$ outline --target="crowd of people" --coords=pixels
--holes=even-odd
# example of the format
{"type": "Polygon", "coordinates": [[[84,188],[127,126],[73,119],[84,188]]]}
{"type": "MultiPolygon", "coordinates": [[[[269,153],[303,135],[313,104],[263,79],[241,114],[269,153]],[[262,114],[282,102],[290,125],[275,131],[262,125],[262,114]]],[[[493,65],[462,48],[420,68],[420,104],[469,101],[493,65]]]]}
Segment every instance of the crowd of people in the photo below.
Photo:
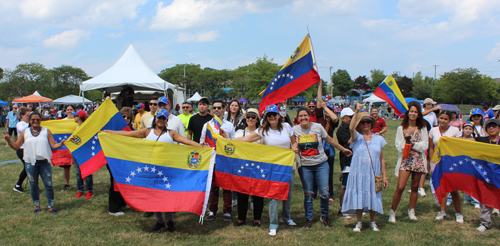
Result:
{"type": "MultiPolygon", "coordinates": [[[[262,114],[255,108],[244,109],[236,99],[228,103],[218,100],[212,102],[207,98],[201,98],[197,103],[198,112],[193,112],[193,105],[185,102],[173,108],[167,97],[152,97],[149,101],[135,105],[136,113],[129,101],[134,96],[133,92],[124,87],[123,100],[126,105],[119,110],[132,131],[105,131],[110,133],[162,142],[205,147],[205,134],[209,125],[214,130],[217,118],[223,121],[219,133],[225,138],[289,149],[296,153],[287,201],[282,201],[281,221],[290,226],[297,225],[291,217],[290,212],[295,173],[297,172],[302,183],[305,224],[304,228],[312,228],[313,218],[313,201],[319,197],[321,214],[320,221],[324,227],[331,227],[329,206],[335,199],[333,190],[335,149],[340,150],[339,154],[342,186],[339,196],[340,208],[337,216],[348,218],[355,214],[357,219],[353,232],[362,231],[362,218],[364,213],[369,213],[371,231],[379,231],[376,221],[376,213],[384,214],[381,191],[389,186],[383,149],[387,143],[384,135],[387,131],[387,125],[378,108],[366,109],[362,103],[353,108],[346,106],[340,109],[323,101],[320,84],[317,99],[297,109],[297,116],[292,124],[284,105],[268,105],[262,114]]],[[[436,166],[430,159],[441,136],[463,138],[474,141],[498,144],[500,105],[490,110],[486,102],[482,110],[475,108],[471,112],[470,120],[462,124],[457,112],[443,110],[431,99],[427,97],[422,105],[415,101],[408,104],[408,110],[402,117],[401,126],[397,127],[395,145],[399,156],[394,170],[398,180],[389,212],[389,223],[396,223],[396,212],[407,183],[411,176],[409,209],[407,213],[410,220],[417,220],[418,209],[417,196],[427,196],[424,187],[426,177],[436,166]]],[[[4,137],[23,163],[23,169],[13,190],[23,193],[22,182],[28,177],[31,195],[35,208],[34,213],[41,212],[39,196],[38,181],[39,176],[45,185],[49,212],[57,214],[54,204],[54,188],[52,182],[51,148],[60,148],[65,142],[56,143],[50,130],[40,126],[44,113],[13,105],[9,115],[4,137]]],[[[222,189],[223,210],[222,215],[224,221],[232,222],[232,207],[237,205],[237,217],[233,226],[245,226],[248,209],[253,209],[253,227],[260,227],[265,198],[222,189]]],[[[76,172],[77,192],[74,198],[84,197],[89,200],[94,196],[92,174],[82,179],[77,161],[74,157],[72,162],[62,166],[64,175],[64,190],[70,190],[70,168],[73,164],[76,172]]],[[[443,220],[446,216],[446,206],[453,204],[457,223],[464,223],[459,191],[451,191],[449,198],[444,198],[436,220],[443,220]]],[[[143,216],[155,215],[156,224],[151,231],[175,231],[174,214],[146,211],[143,216]]],[[[109,214],[117,216],[124,215],[123,209],[127,204],[113,186],[113,177],[110,171],[111,186],[109,190],[109,214]]],[[[218,215],[220,189],[216,184],[214,175],[209,196],[209,206],[206,221],[214,221],[218,215]]],[[[276,236],[279,223],[280,200],[269,198],[269,236],[276,236]]],[[[89,118],[85,108],[69,105],[64,108],[66,118],[57,114],[54,118],[73,119],[79,126],[89,118]]],[[[463,198],[481,209],[481,225],[477,230],[484,231],[490,229],[492,208],[482,205],[474,198],[467,195],[463,198]]]]}

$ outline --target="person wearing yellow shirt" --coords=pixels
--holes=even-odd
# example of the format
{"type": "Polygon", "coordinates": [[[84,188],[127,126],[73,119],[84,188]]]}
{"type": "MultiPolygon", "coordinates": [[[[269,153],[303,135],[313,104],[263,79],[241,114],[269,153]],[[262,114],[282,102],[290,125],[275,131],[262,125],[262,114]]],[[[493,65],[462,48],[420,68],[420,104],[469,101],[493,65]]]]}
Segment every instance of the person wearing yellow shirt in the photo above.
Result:
{"type": "Polygon", "coordinates": [[[143,115],[149,112],[145,110],[145,105],[143,103],[139,103],[136,107],[138,112],[135,117],[133,127],[136,130],[140,130],[141,128],[140,122],[143,115]]]}
{"type": "Polygon", "coordinates": [[[140,124],[140,128],[146,128],[148,123],[151,118],[153,118],[155,113],[158,108],[158,97],[151,97],[149,101],[150,112],[146,113],[141,117],[140,124]]]}
{"type": "Polygon", "coordinates": [[[179,114],[178,116],[181,120],[184,126],[185,130],[186,136],[188,135],[187,130],[189,122],[190,119],[193,115],[189,112],[192,107],[191,107],[190,103],[186,102],[183,102],[182,105],[182,114],[179,114]]]}

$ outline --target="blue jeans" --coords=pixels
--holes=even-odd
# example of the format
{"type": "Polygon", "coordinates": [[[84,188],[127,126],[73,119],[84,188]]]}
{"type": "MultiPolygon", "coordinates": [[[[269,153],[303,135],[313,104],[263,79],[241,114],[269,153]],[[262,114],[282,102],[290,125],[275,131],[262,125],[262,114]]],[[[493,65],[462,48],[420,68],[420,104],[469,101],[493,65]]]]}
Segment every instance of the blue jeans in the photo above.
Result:
{"type": "Polygon", "coordinates": [[[314,183],[316,183],[318,187],[318,191],[320,195],[321,212],[321,216],[328,217],[329,209],[329,187],[328,183],[329,171],[329,167],[328,162],[324,162],[314,166],[302,166],[303,180],[304,200],[305,216],[307,220],[312,220],[313,214],[313,205],[314,183]]]}
{"type": "MultiPolygon", "coordinates": [[[[291,175],[291,179],[289,189],[288,199],[283,201],[282,208],[282,220],[287,221],[291,219],[290,216],[290,210],[293,190],[295,174],[295,170],[293,170],[291,175]]],[[[269,209],[270,225],[270,229],[277,229],[278,227],[279,221],[278,217],[279,207],[279,201],[281,200],[275,199],[270,199],[269,202],[269,209]]]]}
{"type": "MultiPolygon", "coordinates": [[[[84,185],[83,180],[81,176],[81,170],[75,158],[73,156],[73,162],[75,169],[76,172],[77,186],[79,192],[84,192],[84,185]]],[[[85,187],[87,190],[88,191],[93,192],[93,179],[92,175],[88,175],[84,180],[85,180],[85,187]]]]}
{"type": "Polygon", "coordinates": [[[54,190],[52,184],[52,172],[51,163],[46,160],[41,161],[36,161],[35,165],[29,164],[31,163],[26,163],[25,166],[28,178],[30,185],[30,191],[33,202],[36,207],[40,206],[39,194],[38,179],[39,175],[44,183],[49,208],[52,208],[54,203],[54,190]]]}

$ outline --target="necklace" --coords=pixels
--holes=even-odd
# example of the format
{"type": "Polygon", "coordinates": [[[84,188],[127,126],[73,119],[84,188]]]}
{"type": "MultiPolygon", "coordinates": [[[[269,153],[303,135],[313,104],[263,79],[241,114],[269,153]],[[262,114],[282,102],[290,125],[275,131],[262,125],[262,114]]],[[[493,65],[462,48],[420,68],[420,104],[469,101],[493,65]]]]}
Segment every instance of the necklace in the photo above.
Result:
{"type": "Polygon", "coordinates": [[[39,136],[39,135],[41,131],[41,126],[37,132],[35,129],[35,132],[31,126],[30,131],[32,135],[32,136],[36,137],[39,136]]]}

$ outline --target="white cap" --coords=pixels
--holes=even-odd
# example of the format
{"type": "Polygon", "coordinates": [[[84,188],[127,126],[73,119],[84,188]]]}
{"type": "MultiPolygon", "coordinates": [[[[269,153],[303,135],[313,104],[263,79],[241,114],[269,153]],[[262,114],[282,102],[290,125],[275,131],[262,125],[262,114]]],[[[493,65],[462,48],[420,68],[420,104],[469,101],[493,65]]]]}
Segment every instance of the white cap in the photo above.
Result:
{"type": "Polygon", "coordinates": [[[353,110],[351,108],[348,107],[343,109],[342,110],[340,115],[342,119],[343,116],[353,116],[354,114],[353,110]]]}

